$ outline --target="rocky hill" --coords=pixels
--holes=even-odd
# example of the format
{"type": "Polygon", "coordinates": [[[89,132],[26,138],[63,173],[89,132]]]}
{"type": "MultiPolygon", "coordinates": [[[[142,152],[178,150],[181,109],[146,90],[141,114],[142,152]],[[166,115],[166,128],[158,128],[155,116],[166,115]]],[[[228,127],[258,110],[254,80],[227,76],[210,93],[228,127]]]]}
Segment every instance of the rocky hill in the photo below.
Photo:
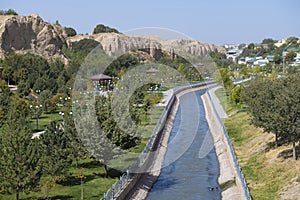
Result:
{"type": "Polygon", "coordinates": [[[51,59],[55,58],[59,58],[68,61],[64,55],[61,50],[64,45],[68,46],[68,40],[66,35],[63,29],[59,26],[52,25],[48,23],[43,21],[42,18],[37,15],[23,16],[18,16],[11,15],[7,16],[0,16],[0,57],[6,52],[10,52],[14,51],[18,53],[31,53],[45,57],[51,59]]]}
{"type": "Polygon", "coordinates": [[[206,55],[207,52],[214,51],[225,53],[225,48],[211,44],[206,44],[195,40],[183,39],[164,40],[157,37],[138,37],[128,36],[123,34],[113,33],[100,33],[93,35],[80,35],[70,38],[70,42],[78,41],[84,39],[93,39],[99,42],[102,46],[104,50],[107,54],[112,56],[132,50],[142,49],[146,49],[150,47],[149,53],[153,57],[159,56],[161,54],[161,50],[167,51],[170,53],[176,53],[179,51],[184,51],[184,53],[194,55],[206,55]]]}
{"type": "Polygon", "coordinates": [[[72,42],[78,41],[84,39],[94,39],[100,43],[107,54],[113,56],[122,54],[131,50],[144,49],[148,49],[150,57],[156,58],[162,55],[162,50],[169,52],[171,56],[175,52],[176,54],[180,50],[187,54],[196,55],[205,55],[207,52],[212,51],[225,52],[225,48],[214,45],[201,43],[195,40],[180,39],[170,40],[165,40],[155,37],[135,37],[117,33],[101,33],[93,35],[79,35],[74,37],[68,38],[63,28],[59,26],[50,24],[42,20],[42,18],[37,15],[23,16],[0,16],[0,58],[6,52],[31,53],[51,59],[59,58],[67,62],[67,59],[62,51],[62,48],[65,44],[68,48],[72,42]]]}

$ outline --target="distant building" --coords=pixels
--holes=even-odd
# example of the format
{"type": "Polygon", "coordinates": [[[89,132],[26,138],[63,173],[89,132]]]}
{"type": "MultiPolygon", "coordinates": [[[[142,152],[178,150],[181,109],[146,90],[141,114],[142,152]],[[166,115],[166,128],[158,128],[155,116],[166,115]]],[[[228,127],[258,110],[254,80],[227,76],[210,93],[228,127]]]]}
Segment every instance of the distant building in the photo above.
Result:
{"type": "Polygon", "coordinates": [[[242,50],[237,49],[239,48],[233,48],[235,49],[231,49],[227,51],[226,56],[227,59],[232,61],[235,62],[237,57],[242,53],[242,50]]]}
{"type": "Polygon", "coordinates": [[[246,57],[245,60],[247,65],[251,65],[255,63],[254,62],[256,61],[256,58],[250,57],[246,57]]]}
{"type": "Polygon", "coordinates": [[[234,44],[226,44],[223,46],[227,49],[239,48],[238,47],[238,45],[234,44]]]}
{"type": "Polygon", "coordinates": [[[260,60],[256,60],[253,64],[255,65],[264,66],[268,63],[270,62],[266,59],[258,59],[260,60]]]}
{"type": "Polygon", "coordinates": [[[274,46],[279,47],[286,43],[286,39],[281,39],[283,40],[278,40],[274,45],[274,46]]]}
{"type": "Polygon", "coordinates": [[[274,61],[274,57],[276,57],[272,55],[268,55],[267,57],[266,55],[266,59],[270,62],[273,62],[274,61]]]}
{"type": "Polygon", "coordinates": [[[267,44],[263,44],[257,43],[255,44],[254,45],[255,50],[256,49],[261,48],[265,48],[265,49],[269,48],[269,45],[267,44]]]}
{"type": "Polygon", "coordinates": [[[241,58],[238,60],[238,64],[248,64],[246,62],[246,58],[241,58]]]}

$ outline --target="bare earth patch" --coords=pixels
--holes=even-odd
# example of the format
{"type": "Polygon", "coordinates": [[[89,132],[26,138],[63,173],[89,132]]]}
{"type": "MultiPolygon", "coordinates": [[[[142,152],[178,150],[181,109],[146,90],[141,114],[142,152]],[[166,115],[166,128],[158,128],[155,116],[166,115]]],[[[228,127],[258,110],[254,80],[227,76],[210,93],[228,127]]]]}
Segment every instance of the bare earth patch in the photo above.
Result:
{"type": "Polygon", "coordinates": [[[299,200],[300,198],[300,182],[297,182],[298,177],[296,177],[292,179],[289,184],[280,190],[280,194],[281,198],[279,199],[286,200],[299,200]]]}

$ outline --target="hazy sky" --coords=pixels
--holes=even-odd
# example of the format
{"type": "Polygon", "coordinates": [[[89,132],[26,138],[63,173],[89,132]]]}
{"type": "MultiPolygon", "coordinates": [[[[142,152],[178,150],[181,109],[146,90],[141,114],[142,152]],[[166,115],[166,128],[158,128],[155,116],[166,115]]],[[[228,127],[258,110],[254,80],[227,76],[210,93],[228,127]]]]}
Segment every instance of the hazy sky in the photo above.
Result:
{"type": "Polygon", "coordinates": [[[300,0],[250,0],[246,1],[240,0],[168,0],[118,0],[120,1],[82,0],[0,0],[0,9],[5,10],[12,8],[21,15],[28,15],[34,13],[38,14],[46,21],[53,23],[58,19],[62,26],[73,27],[79,33],[91,33],[96,25],[101,23],[115,28],[122,32],[127,31],[131,29],[145,27],[159,27],[172,29],[183,33],[199,41],[217,44],[259,42],[266,38],[280,39],[292,36],[300,37],[300,0]]]}

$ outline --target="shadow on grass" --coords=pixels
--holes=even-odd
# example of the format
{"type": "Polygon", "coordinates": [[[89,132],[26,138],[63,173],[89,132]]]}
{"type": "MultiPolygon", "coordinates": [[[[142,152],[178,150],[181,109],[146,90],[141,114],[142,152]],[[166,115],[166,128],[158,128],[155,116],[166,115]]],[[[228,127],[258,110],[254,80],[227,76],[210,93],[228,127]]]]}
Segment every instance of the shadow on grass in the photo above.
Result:
{"type": "Polygon", "coordinates": [[[108,175],[111,179],[112,178],[120,177],[124,172],[111,168],[109,169],[108,170],[108,175]]]}
{"type": "MultiPolygon", "coordinates": [[[[81,183],[81,179],[75,176],[68,176],[65,181],[59,183],[60,185],[67,186],[71,186],[80,185],[81,183]]],[[[99,176],[98,176],[94,174],[93,175],[89,175],[85,176],[83,180],[85,181],[83,182],[88,182],[95,179],[101,177],[99,176]]]]}
{"type": "MultiPolygon", "coordinates": [[[[45,199],[50,200],[68,200],[75,197],[68,195],[55,195],[57,196],[47,197],[49,198],[41,197],[37,198],[37,199],[38,200],[47,200],[45,199]]],[[[35,200],[36,198],[28,197],[26,198],[20,198],[23,200],[35,200]]]]}
{"type": "MultiPolygon", "coordinates": [[[[75,175],[74,176],[70,176],[66,177],[66,180],[59,183],[60,185],[65,186],[71,186],[80,185],[82,180],[75,175]]],[[[104,172],[100,173],[95,172],[94,171],[92,175],[86,175],[83,179],[84,183],[91,181],[98,178],[104,178],[104,172]]],[[[113,178],[120,177],[123,173],[123,172],[113,169],[108,169],[108,178],[113,178]]],[[[98,166],[99,168],[99,165],[98,166]]]]}
{"type": "MultiPolygon", "coordinates": [[[[288,149],[283,151],[279,153],[277,157],[279,158],[281,157],[286,159],[288,158],[292,158],[293,156],[293,149],[291,148],[292,149],[288,149]]],[[[296,152],[299,159],[300,151],[300,146],[298,146],[300,145],[296,146],[296,152]]]]}
{"type": "Polygon", "coordinates": [[[86,162],[84,163],[78,164],[78,168],[88,168],[86,169],[98,168],[102,166],[103,166],[99,161],[95,160],[91,160],[90,162],[86,162]]]}
{"type": "MultiPolygon", "coordinates": [[[[265,152],[267,152],[271,150],[272,149],[276,149],[277,148],[276,145],[275,140],[272,141],[267,143],[266,146],[265,152]]],[[[286,144],[286,140],[282,139],[283,138],[278,138],[278,147],[283,145],[286,144]]]]}

